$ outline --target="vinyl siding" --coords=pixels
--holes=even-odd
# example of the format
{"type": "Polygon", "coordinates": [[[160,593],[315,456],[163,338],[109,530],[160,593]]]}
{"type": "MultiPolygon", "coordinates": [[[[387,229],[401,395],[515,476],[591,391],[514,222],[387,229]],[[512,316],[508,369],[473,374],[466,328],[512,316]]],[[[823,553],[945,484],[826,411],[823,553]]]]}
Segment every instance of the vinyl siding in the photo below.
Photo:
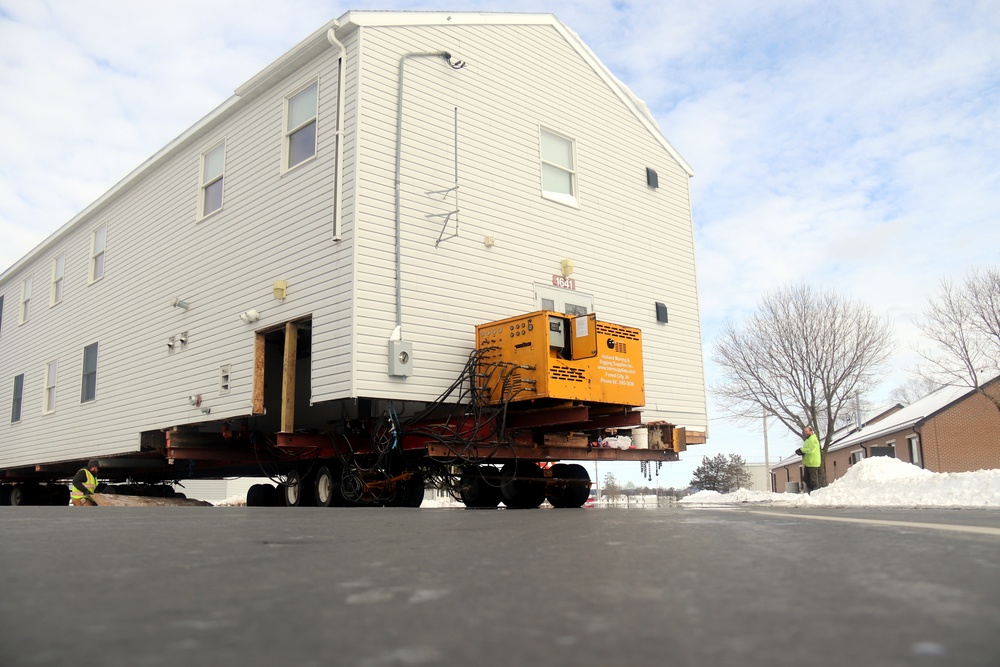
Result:
{"type": "Polygon", "coordinates": [[[363,158],[357,166],[363,194],[358,201],[358,314],[357,381],[359,395],[431,399],[455,379],[472,347],[474,325],[534,309],[532,283],[550,284],[562,258],[573,258],[578,290],[594,294],[598,318],[643,328],[648,419],[667,418],[697,430],[705,427],[705,398],[687,173],[552,26],[462,26],[365,29],[362,110],[365,121],[363,158]],[[400,56],[406,52],[449,50],[469,62],[465,70],[452,71],[439,59],[411,59],[406,64],[401,180],[403,335],[414,344],[414,376],[404,379],[386,376],[386,340],[395,325],[393,189],[397,81],[400,56]],[[579,209],[546,200],[540,195],[539,126],[576,139],[579,209]],[[454,203],[425,195],[451,186],[454,173],[453,108],[459,109],[459,236],[434,247],[442,222],[425,216],[450,211],[454,203]],[[670,310],[670,324],[655,323],[654,301],[664,301],[670,310]],[[645,183],[645,167],[657,170],[661,188],[652,191],[645,183]],[[486,234],[497,238],[493,249],[482,244],[486,234]]]}
{"type": "Polygon", "coordinates": [[[9,411],[13,376],[25,373],[24,410],[19,425],[0,420],[0,467],[135,451],[142,431],[248,414],[252,387],[254,327],[240,322],[238,314],[253,307],[263,313],[259,328],[313,315],[317,393],[327,396],[350,393],[350,331],[353,257],[351,242],[332,241],[334,140],[336,127],[337,51],[330,49],[182,147],[76,225],[31,262],[7,276],[0,290],[6,293],[26,275],[33,275],[38,295],[47,295],[52,257],[66,253],[64,301],[50,309],[41,296],[33,300],[30,321],[21,327],[4,326],[0,364],[0,399],[9,411]],[[284,174],[280,174],[284,97],[302,83],[320,77],[317,158],[284,174]],[[224,138],[227,146],[223,209],[197,223],[200,153],[224,138]],[[97,341],[99,347],[96,400],[80,405],[83,347],[97,341]],[[105,278],[87,285],[91,231],[108,224],[105,278]],[[56,411],[42,415],[44,366],[51,359],[59,359],[56,411]],[[270,287],[276,278],[288,281],[290,297],[283,303],[273,300],[270,287]],[[219,396],[219,367],[231,364],[231,391],[219,396]],[[188,347],[168,354],[167,339],[188,332],[188,347]],[[210,416],[187,403],[190,394],[201,394],[210,416]],[[170,307],[173,296],[189,302],[189,311],[170,307]]]}

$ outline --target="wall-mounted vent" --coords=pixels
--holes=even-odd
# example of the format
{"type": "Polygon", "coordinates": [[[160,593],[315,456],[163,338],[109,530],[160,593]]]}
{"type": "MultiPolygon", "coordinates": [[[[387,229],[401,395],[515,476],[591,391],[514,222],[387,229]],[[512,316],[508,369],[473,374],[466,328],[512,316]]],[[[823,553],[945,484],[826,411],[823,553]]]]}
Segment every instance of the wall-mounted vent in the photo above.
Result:
{"type": "Polygon", "coordinates": [[[647,184],[649,187],[654,189],[658,188],[658,176],[656,171],[650,168],[646,168],[646,172],[647,184]]]}

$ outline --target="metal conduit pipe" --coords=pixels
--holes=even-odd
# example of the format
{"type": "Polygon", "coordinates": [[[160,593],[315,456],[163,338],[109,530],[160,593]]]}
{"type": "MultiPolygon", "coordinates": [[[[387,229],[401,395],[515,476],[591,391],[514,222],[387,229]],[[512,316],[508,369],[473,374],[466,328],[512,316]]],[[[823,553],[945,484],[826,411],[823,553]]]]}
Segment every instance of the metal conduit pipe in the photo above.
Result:
{"type": "Polygon", "coordinates": [[[404,54],[400,59],[399,68],[397,98],[397,110],[394,187],[395,215],[395,281],[396,303],[396,334],[401,335],[402,316],[401,281],[401,194],[400,189],[401,167],[401,151],[403,108],[403,99],[405,64],[407,60],[414,58],[431,57],[442,57],[452,69],[457,70],[461,69],[466,65],[463,61],[454,59],[448,51],[438,51],[436,52],[412,52],[404,54]]]}
{"type": "Polygon", "coordinates": [[[339,49],[337,104],[337,118],[335,156],[334,211],[332,238],[335,242],[341,239],[341,228],[342,212],[341,208],[342,194],[342,164],[344,121],[344,98],[345,84],[344,79],[346,55],[346,48],[336,37],[336,31],[341,26],[336,22],[327,32],[327,38],[330,44],[339,49]]]}

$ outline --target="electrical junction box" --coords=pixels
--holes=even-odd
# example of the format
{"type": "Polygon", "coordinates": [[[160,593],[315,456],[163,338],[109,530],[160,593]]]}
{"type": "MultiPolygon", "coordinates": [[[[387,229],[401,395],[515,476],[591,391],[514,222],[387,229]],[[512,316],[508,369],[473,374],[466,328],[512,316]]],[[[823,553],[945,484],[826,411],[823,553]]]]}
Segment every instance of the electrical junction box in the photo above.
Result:
{"type": "Polygon", "coordinates": [[[412,343],[400,340],[388,340],[388,376],[406,377],[413,374],[413,364],[412,343]]]}
{"type": "Polygon", "coordinates": [[[637,407],[645,404],[641,330],[598,321],[593,313],[575,316],[549,311],[539,311],[477,326],[476,333],[478,351],[477,384],[487,395],[490,404],[547,398],[612,404],[637,407]]]}

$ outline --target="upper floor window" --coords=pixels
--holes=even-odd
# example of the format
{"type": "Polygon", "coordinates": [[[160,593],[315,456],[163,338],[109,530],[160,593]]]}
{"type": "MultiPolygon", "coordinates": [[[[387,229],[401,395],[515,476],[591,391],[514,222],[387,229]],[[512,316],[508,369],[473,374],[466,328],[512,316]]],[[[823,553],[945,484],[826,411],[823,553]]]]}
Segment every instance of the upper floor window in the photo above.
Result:
{"type": "Polygon", "coordinates": [[[59,255],[53,260],[52,275],[52,280],[50,294],[50,306],[54,306],[62,301],[64,280],[65,264],[65,255],[59,255]]]}
{"type": "Polygon", "coordinates": [[[19,324],[23,324],[28,320],[32,286],[32,280],[30,276],[22,281],[21,298],[19,314],[19,324]]]}
{"type": "Polygon", "coordinates": [[[4,299],[4,295],[0,294],[0,331],[2,331],[3,311],[4,299]]]}
{"type": "Polygon", "coordinates": [[[541,176],[543,196],[565,204],[577,206],[576,191],[575,147],[574,141],[543,129],[540,133],[541,176]]]}
{"type": "Polygon", "coordinates": [[[81,397],[81,403],[91,401],[95,399],[96,395],[97,362],[98,352],[98,344],[94,343],[85,347],[84,352],[81,397]]]}
{"type": "Polygon", "coordinates": [[[24,375],[21,374],[14,377],[13,394],[11,412],[11,423],[15,423],[21,420],[23,397],[24,375]]]}
{"type": "Polygon", "coordinates": [[[46,365],[45,380],[45,390],[43,404],[43,412],[48,413],[55,411],[57,368],[57,361],[53,360],[46,365]]]}
{"type": "Polygon", "coordinates": [[[221,209],[223,202],[223,189],[225,166],[225,154],[226,144],[224,142],[202,155],[200,202],[200,217],[203,218],[221,209]]]}
{"type": "Polygon", "coordinates": [[[103,225],[94,230],[92,235],[91,252],[89,275],[89,282],[93,282],[102,278],[104,274],[107,234],[107,225],[103,225]]]}
{"type": "Polygon", "coordinates": [[[314,82],[305,88],[286,99],[284,144],[285,144],[284,156],[285,168],[290,169],[316,155],[316,144],[317,130],[316,126],[318,102],[318,82],[314,82]]]}

